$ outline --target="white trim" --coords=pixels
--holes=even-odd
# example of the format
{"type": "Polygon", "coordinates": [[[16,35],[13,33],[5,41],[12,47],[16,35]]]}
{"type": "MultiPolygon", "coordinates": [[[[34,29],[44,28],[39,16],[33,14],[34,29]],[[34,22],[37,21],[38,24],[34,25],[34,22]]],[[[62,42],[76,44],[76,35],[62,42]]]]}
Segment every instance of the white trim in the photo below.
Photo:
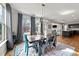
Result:
{"type": "Polygon", "coordinates": [[[4,40],[1,44],[0,42],[0,47],[5,43],[6,43],[7,40],[4,40]]]}
{"type": "Polygon", "coordinates": [[[3,12],[2,16],[3,14],[3,18],[5,22],[3,22],[2,27],[2,31],[5,33],[2,33],[2,42],[1,40],[0,45],[4,43],[3,42],[7,41],[6,40],[6,7],[4,6],[7,6],[3,3],[0,3],[0,6],[1,4],[4,10],[1,12],[3,12]]]}

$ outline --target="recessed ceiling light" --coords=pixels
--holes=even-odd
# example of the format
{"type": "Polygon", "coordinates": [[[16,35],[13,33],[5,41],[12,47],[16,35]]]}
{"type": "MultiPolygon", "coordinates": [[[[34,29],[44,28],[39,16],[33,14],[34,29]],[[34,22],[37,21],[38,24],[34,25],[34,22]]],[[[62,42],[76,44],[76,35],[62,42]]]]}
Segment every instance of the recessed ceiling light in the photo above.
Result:
{"type": "Polygon", "coordinates": [[[63,11],[58,12],[62,15],[66,15],[71,14],[75,12],[74,10],[67,10],[63,11]]]}

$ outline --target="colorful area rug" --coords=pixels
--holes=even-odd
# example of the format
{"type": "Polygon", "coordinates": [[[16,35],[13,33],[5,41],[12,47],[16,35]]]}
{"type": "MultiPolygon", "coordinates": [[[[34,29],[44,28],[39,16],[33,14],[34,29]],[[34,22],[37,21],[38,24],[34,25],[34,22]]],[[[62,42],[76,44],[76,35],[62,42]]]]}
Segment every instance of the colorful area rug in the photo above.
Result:
{"type": "MultiPolygon", "coordinates": [[[[64,44],[58,42],[57,45],[57,47],[52,49],[52,51],[48,52],[45,54],[43,55],[46,56],[73,56],[73,55],[75,48],[71,46],[64,44]]],[[[16,46],[16,48],[14,48],[14,55],[17,56],[26,56],[26,53],[24,51],[24,43],[21,44],[16,46]]],[[[38,55],[35,50],[36,49],[30,48],[29,49],[29,56],[38,56],[38,55]]]]}

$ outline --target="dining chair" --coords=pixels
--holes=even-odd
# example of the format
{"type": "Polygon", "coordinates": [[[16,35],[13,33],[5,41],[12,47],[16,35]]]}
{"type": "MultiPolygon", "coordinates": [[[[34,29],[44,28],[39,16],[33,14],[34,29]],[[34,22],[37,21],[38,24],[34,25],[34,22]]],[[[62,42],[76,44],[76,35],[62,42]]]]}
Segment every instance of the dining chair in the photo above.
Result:
{"type": "Polygon", "coordinates": [[[23,35],[24,43],[24,47],[26,55],[28,56],[29,50],[29,48],[33,47],[34,49],[35,47],[36,53],[38,48],[37,46],[34,42],[32,45],[29,45],[28,36],[27,38],[27,33],[24,33],[23,35]]]}
{"type": "Polygon", "coordinates": [[[57,39],[57,37],[58,35],[56,30],[54,30],[52,31],[53,39],[53,46],[56,47],[57,39]]]}
{"type": "Polygon", "coordinates": [[[56,47],[55,41],[56,43],[55,39],[56,40],[54,36],[52,36],[48,38],[48,44],[52,47],[50,48],[55,47],[56,47]]]}
{"type": "Polygon", "coordinates": [[[47,41],[48,47],[49,45],[52,49],[52,47],[56,47],[56,34],[57,36],[56,30],[53,30],[52,33],[47,35],[47,41]]]}
{"type": "Polygon", "coordinates": [[[48,42],[48,38],[43,38],[45,37],[41,38],[40,44],[41,48],[40,46],[41,51],[42,52],[40,52],[42,56],[44,56],[46,49],[49,45],[48,42]]]}
{"type": "Polygon", "coordinates": [[[47,42],[47,38],[41,38],[43,39],[42,42],[42,46],[41,47],[42,51],[42,55],[44,55],[46,47],[48,46],[47,42]]]}

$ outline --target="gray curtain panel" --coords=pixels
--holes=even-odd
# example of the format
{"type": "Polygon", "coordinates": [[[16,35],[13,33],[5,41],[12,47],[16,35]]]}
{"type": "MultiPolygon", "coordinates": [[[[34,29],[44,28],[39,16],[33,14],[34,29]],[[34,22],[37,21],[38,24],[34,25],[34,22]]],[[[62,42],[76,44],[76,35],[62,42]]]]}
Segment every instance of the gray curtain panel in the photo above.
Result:
{"type": "Polygon", "coordinates": [[[35,35],[36,34],[35,30],[36,32],[35,21],[35,17],[31,17],[31,35],[35,35]]]}
{"type": "Polygon", "coordinates": [[[23,41],[22,36],[22,21],[23,17],[22,19],[23,15],[24,14],[18,13],[18,24],[17,29],[18,27],[17,32],[17,42],[19,42],[23,41]]]}
{"type": "Polygon", "coordinates": [[[13,49],[13,44],[12,31],[12,12],[10,4],[7,3],[6,6],[6,18],[7,30],[7,41],[8,39],[7,44],[7,48],[9,49],[13,49]]]}
{"type": "Polygon", "coordinates": [[[40,18],[41,26],[40,30],[41,28],[41,35],[45,34],[43,32],[43,20],[44,19],[40,18]]]}

